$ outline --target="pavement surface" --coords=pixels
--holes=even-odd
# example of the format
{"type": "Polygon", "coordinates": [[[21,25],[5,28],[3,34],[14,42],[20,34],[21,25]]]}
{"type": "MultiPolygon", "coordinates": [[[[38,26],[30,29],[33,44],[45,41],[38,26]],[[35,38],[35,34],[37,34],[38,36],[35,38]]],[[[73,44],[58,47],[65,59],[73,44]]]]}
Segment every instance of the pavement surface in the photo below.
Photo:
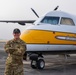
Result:
{"type": "MultiPolygon", "coordinates": [[[[68,56],[67,58],[62,56],[56,55],[46,55],[44,56],[46,64],[45,63],[45,68],[43,70],[33,69],[30,67],[30,60],[24,61],[23,60],[24,66],[24,75],[76,75],[76,54],[71,54],[69,58],[68,56]]],[[[7,59],[7,55],[4,51],[4,47],[3,49],[5,43],[3,42],[1,43],[0,44],[0,75],[4,75],[5,63],[6,57],[7,59]]]]}

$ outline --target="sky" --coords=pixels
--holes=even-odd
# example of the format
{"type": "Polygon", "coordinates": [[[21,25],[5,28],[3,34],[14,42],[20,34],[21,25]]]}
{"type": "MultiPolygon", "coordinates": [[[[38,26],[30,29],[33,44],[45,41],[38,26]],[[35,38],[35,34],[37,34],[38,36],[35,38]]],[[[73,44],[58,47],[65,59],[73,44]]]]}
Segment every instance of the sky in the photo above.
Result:
{"type": "MultiPolygon", "coordinates": [[[[76,15],[76,0],[0,0],[0,20],[33,20],[31,19],[36,20],[37,18],[31,10],[30,8],[36,9],[35,10],[38,14],[40,16],[46,13],[47,12],[51,11],[58,5],[59,5],[59,9],[57,9],[63,11],[76,15]]],[[[21,31],[22,33],[29,25],[30,24],[26,24],[26,26],[22,26],[18,24],[10,23],[0,23],[0,39],[8,40],[13,38],[12,32],[14,28],[19,28],[21,31]]]]}

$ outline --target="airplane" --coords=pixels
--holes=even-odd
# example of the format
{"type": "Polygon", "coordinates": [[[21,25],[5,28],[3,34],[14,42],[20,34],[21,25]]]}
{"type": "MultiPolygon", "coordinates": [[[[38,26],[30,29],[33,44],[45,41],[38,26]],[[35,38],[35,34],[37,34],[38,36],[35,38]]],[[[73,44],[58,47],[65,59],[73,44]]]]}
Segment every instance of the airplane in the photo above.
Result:
{"type": "Polygon", "coordinates": [[[54,10],[47,13],[41,17],[39,17],[39,16],[35,11],[35,10],[31,8],[31,9],[35,14],[38,18],[38,20],[34,21],[36,20],[32,20],[16,21],[9,21],[3,20],[5,21],[1,20],[3,21],[0,20],[0,22],[5,22],[10,23],[8,22],[17,23],[21,25],[25,25],[25,23],[32,23],[32,25],[27,28],[26,29],[21,35],[20,38],[25,42],[26,42],[27,49],[26,52],[28,55],[31,61],[31,67],[34,69],[44,69],[45,65],[45,63],[43,55],[57,54],[61,55],[59,54],[65,54],[63,55],[74,53],[76,52],[76,16],[73,15],[62,11],[59,11],[57,10],[59,6],[57,6],[54,10]]]}

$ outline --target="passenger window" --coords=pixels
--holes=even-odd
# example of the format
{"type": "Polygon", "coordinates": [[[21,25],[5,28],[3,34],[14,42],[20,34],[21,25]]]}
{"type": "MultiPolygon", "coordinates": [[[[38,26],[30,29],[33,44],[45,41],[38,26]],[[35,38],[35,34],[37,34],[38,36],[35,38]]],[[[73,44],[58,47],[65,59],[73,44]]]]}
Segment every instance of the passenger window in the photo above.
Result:
{"type": "Polygon", "coordinates": [[[55,25],[57,25],[59,22],[59,17],[54,17],[50,16],[52,17],[46,16],[46,18],[45,16],[41,22],[42,23],[50,24],[55,25]]]}
{"type": "Polygon", "coordinates": [[[67,25],[75,25],[72,19],[70,18],[63,18],[62,16],[60,24],[67,25]]]}

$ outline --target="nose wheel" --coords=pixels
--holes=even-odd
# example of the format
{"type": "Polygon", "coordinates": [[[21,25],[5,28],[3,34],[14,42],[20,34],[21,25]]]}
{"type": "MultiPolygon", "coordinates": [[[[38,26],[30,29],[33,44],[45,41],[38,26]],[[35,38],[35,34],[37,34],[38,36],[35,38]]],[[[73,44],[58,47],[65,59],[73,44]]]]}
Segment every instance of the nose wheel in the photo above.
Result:
{"type": "Polygon", "coordinates": [[[34,61],[36,60],[31,60],[31,67],[34,69],[38,68],[39,69],[44,69],[45,65],[45,61],[42,59],[37,59],[39,60],[34,61]]]}
{"type": "Polygon", "coordinates": [[[45,65],[45,63],[43,59],[39,59],[37,62],[37,65],[38,69],[44,69],[45,65]]]}
{"type": "Polygon", "coordinates": [[[31,60],[31,67],[34,69],[38,68],[37,67],[37,61],[33,60],[31,60]]]}

